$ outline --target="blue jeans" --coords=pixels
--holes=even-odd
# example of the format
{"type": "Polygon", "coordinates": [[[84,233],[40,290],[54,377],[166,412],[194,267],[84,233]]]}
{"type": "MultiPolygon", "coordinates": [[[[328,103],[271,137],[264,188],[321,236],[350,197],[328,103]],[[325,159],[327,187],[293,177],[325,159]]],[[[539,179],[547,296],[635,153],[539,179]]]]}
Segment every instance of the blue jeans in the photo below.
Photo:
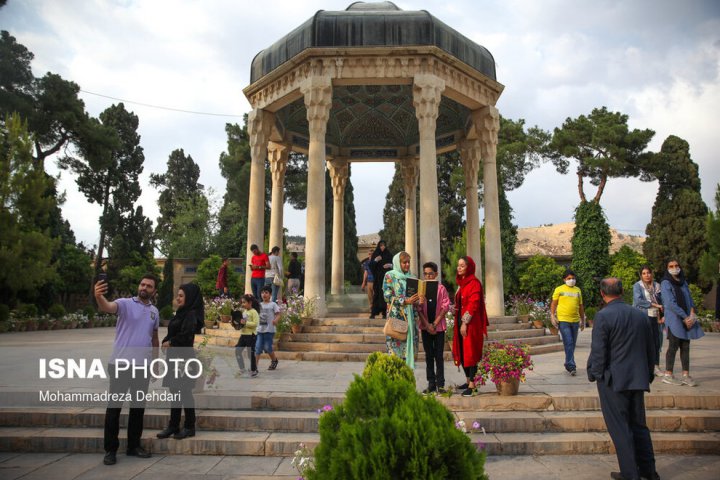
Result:
{"type": "Polygon", "coordinates": [[[254,297],[260,302],[261,296],[261,290],[265,283],[265,277],[259,278],[251,278],[251,289],[254,297]]]}
{"type": "Polygon", "coordinates": [[[579,328],[579,322],[572,322],[558,321],[559,329],[561,334],[565,352],[565,360],[564,367],[569,372],[576,370],[576,366],[574,358],[574,354],[579,328]]]}
{"type": "Polygon", "coordinates": [[[257,335],[255,350],[255,354],[258,356],[264,352],[270,354],[273,352],[273,341],[275,332],[258,332],[257,335]]]}

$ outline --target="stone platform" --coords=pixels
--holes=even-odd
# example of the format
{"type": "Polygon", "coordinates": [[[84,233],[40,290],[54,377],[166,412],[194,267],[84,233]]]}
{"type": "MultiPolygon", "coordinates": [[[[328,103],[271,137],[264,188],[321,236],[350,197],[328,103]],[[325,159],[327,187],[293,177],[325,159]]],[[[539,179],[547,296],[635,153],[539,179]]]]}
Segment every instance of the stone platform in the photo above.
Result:
{"type": "MultiPolygon", "coordinates": [[[[218,356],[215,361],[219,374],[214,386],[196,395],[198,406],[198,436],[181,441],[156,439],[155,435],[167,422],[169,411],[148,406],[143,441],[156,455],[190,455],[204,466],[206,456],[216,459],[236,458],[259,465],[272,463],[277,474],[291,475],[293,470],[285,463],[301,441],[312,447],[317,443],[317,408],[342,401],[346,388],[363,366],[361,362],[325,362],[281,360],[277,371],[267,371],[268,358],[261,359],[258,378],[236,377],[237,369],[233,357],[218,356]]],[[[534,357],[535,365],[516,397],[497,397],[493,384],[481,387],[478,395],[468,398],[457,396],[437,399],[468,424],[478,420],[486,433],[471,433],[473,440],[485,443],[490,454],[489,466],[498,458],[527,458],[534,462],[546,456],[589,455],[597,462],[613,452],[600,412],[595,386],[587,381],[584,369],[580,368],[576,377],[569,377],[563,370],[563,352],[556,352],[534,357]]],[[[37,367],[29,346],[64,351],[70,356],[81,350],[101,356],[112,344],[114,329],[99,329],[9,333],[0,336],[0,452],[56,452],[63,460],[67,455],[102,451],[103,408],[64,407],[60,408],[20,408],[13,406],[36,394],[43,384],[37,380],[37,367]]],[[[716,353],[720,347],[720,334],[709,334],[691,346],[692,374],[701,385],[696,388],[673,386],[656,381],[647,399],[648,418],[657,455],[710,455],[710,459],[698,461],[704,465],[720,453],[720,375],[716,368],[716,353]]],[[[576,359],[579,365],[585,365],[589,348],[590,331],[580,333],[576,359]]],[[[445,362],[447,386],[464,382],[463,377],[450,362],[445,362]]],[[[424,362],[418,362],[415,371],[418,391],[425,387],[424,362]]],[[[24,457],[0,457],[0,477],[5,478],[2,460],[24,457]]],[[[104,388],[104,381],[97,381],[92,388],[104,388]]],[[[67,388],[82,388],[68,381],[67,388]]],[[[77,462],[86,462],[81,454],[77,462]]]]}

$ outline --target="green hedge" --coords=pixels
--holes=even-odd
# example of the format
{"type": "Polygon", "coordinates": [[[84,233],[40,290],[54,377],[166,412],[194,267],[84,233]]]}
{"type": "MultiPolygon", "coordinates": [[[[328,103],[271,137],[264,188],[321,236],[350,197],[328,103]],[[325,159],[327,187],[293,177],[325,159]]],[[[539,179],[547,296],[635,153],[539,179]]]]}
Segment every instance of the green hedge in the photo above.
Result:
{"type": "Polygon", "coordinates": [[[424,397],[416,391],[414,381],[407,379],[414,374],[399,358],[382,355],[371,358],[362,377],[356,376],[346,393],[346,400],[333,410],[323,413],[319,421],[320,442],[315,449],[315,469],[306,473],[308,479],[375,479],[486,479],[484,472],[485,452],[477,449],[466,434],[455,428],[453,415],[433,397],[424,397]]]}

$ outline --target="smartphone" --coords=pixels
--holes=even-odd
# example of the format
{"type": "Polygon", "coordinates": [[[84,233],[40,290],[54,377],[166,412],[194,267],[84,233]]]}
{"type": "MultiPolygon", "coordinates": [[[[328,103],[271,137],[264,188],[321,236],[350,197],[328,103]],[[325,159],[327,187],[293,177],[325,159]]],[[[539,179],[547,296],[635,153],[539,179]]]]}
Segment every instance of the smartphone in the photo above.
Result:
{"type": "Polygon", "coordinates": [[[96,283],[101,281],[107,283],[107,273],[100,273],[97,275],[97,279],[96,283]]]}

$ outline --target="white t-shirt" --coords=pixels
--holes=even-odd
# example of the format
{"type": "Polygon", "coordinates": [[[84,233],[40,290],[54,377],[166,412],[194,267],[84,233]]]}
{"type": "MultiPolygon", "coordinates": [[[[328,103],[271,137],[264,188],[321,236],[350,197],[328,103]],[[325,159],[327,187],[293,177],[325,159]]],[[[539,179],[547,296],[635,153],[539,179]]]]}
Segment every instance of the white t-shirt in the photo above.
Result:
{"type": "Polygon", "coordinates": [[[278,255],[269,255],[270,268],[265,271],[265,278],[273,278],[277,274],[281,279],[283,275],[283,270],[281,257],[278,255]]]}
{"type": "Polygon", "coordinates": [[[273,324],[273,320],[276,314],[280,312],[280,307],[273,301],[266,303],[260,301],[259,322],[257,329],[257,333],[274,333],[277,327],[273,324]]]}

